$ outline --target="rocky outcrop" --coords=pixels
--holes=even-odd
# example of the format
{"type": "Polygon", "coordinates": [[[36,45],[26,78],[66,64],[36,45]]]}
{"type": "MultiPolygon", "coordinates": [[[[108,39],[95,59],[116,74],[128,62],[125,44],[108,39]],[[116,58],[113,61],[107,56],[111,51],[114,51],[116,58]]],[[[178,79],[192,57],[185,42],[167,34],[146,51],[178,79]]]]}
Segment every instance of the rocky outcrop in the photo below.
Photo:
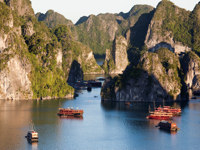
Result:
{"type": "Polygon", "coordinates": [[[32,99],[33,95],[33,93],[31,89],[31,82],[29,78],[30,73],[31,69],[31,64],[25,60],[24,61],[19,59],[17,56],[15,56],[8,61],[7,65],[8,67],[3,70],[0,71],[0,99],[32,99]]]}
{"type": "Polygon", "coordinates": [[[41,13],[37,13],[36,16],[36,17],[38,20],[39,21],[43,21],[49,28],[53,28],[59,25],[61,25],[74,26],[74,25],[71,20],[66,19],[64,16],[58,13],[53,11],[54,10],[48,10],[45,14],[41,13]]]}
{"type": "Polygon", "coordinates": [[[105,72],[101,68],[97,63],[94,57],[92,50],[87,46],[86,46],[79,42],[73,39],[73,37],[69,29],[69,27],[65,26],[62,25],[55,29],[55,34],[62,44],[62,46],[63,52],[62,50],[63,56],[62,65],[65,72],[65,75],[67,79],[69,82],[74,81],[80,80],[83,78],[83,74],[102,74],[105,72]],[[63,31],[63,34],[60,34],[60,31],[63,31]]]}
{"type": "Polygon", "coordinates": [[[181,62],[183,70],[185,77],[184,76],[185,82],[188,88],[191,88],[195,90],[195,91],[200,90],[199,86],[198,86],[200,82],[199,83],[200,67],[200,59],[194,52],[190,52],[188,53],[183,57],[181,62]]]}
{"type": "Polygon", "coordinates": [[[62,49],[58,49],[58,54],[57,52],[56,58],[57,66],[59,66],[59,68],[62,68],[62,62],[63,56],[62,49]]]}
{"type": "Polygon", "coordinates": [[[34,24],[30,21],[26,22],[22,27],[22,35],[25,36],[31,36],[35,33],[33,25],[34,24]]]}
{"type": "MultiPolygon", "coordinates": [[[[95,15],[91,15],[87,17],[83,17],[77,22],[75,27],[78,35],[78,40],[83,43],[90,46],[90,47],[93,51],[95,55],[104,55],[106,50],[106,49],[110,49],[112,48],[112,44],[116,36],[120,35],[124,35],[128,30],[129,29],[134,26],[140,17],[144,14],[151,12],[154,8],[150,6],[146,5],[136,5],[127,13],[112,14],[108,13],[104,14],[100,14],[96,16],[95,15]]],[[[127,35],[127,40],[130,41],[129,37],[127,35]]]]}
{"type": "Polygon", "coordinates": [[[114,39],[113,47],[111,51],[110,50],[106,50],[106,56],[105,61],[103,65],[103,67],[106,71],[107,73],[112,74],[119,74],[123,73],[123,72],[127,66],[129,62],[128,63],[127,49],[128,45],[126,39],[124,37],[120,36],[118,37],[116,37],[115,41],[114,39]]]}
{"type": "Polygon", "coordinates": [[[4,0],[5,2],[11,9],[16,11],[18,15],[23,16],[34,16],[34,12],[31,5],[31,1],[29,0],[4,0]]]}
{"type": "Polygon", "coordinates": [[[49,29],[43,24],[38,23],[33,15],[31,19],[26,16],[31,16],[30,10],[32,10],[31,5],[29,5],[28,1],[6,1],[5,3],[1,3],[0,8],[0,17],[1,21],[0,32],[1,33],[0,44],[0,99],[35,99],[56,98],[69,96],[73,96],[73,90],[66,82],[66,78],[65,78],[62,64],[63,56],[63,50],[55,35],[49,31],[49,29]],[[30,7],[31,9],[27,9],[30,7]]]}
{"type": "Polygon", "coordinates": [[[110,81],[105,83],[101,93],[103,100],[111,99],[115,101],[163,101],[163,99],[167,101],[180,100],[181,86],[181,80],[179,76],[178,71],[180,69],[180,65],[178,57],[167,49],[161,49],[154,53],[146,52],[141,58],[137,68],[133,67],[128,67],[124,74],[120,76],[116,77],[110,81]],[[113,95],[114,92],[114,97],[113,95]]]}
{"type": "Polygon", "coordinates": [[[196,74],[193,80],[192,86],[192,90],[194,94],[198,94],[199,96],[200,92],[200,74],[197,75],[196,74]]]}
{"type": "Polygon", "coordinates": [[[145,42],[146,46],[150,49],[150,51],[154,52],[159,49],[159,48],[164,47],[169,49],[177,54],[186,53],[186,52],[191,51],[191,45],[190,41],[191,41],[190,29],[189,27],[183,28],[188,25],[188,22],[191,22],[189,16],[190,16],[190,12],[180,8],[176,6],[171,2],[167,0],[162,0],[157,7],[155,12],[148,29],[145,42]],[[176,29],[179,28],[181,29],[176,29]]]}
{"type": "Polygon", "coordinates": [[[81,66],[78,62],[74,60],[71,66],[69,74],[68,81],[66,82],[70,83],[74,83],[80,81],[84,80],[83,79],[83,72],[81,68],[81,66]]]}

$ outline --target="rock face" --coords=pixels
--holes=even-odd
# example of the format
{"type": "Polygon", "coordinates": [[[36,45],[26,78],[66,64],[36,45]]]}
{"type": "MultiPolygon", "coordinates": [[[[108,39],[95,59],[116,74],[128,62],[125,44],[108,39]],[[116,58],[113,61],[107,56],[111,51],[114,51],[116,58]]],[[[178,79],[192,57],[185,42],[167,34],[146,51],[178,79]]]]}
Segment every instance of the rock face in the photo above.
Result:
{"type": "Polygon", "coordinates": [[[106,81],[101,93],[102,97],[102,100],[112,99],[116,101],[158,101],[162,102],[164,98],[164,100],[168,101],[175,100],[180,100],[181,86],[181,80],[178,74],[178,70],[180,69],[180,65],[178,57],[173,53],[166,49],[161,49],[154,53],[150,53],[146,52],[141,59],[139,63],[137,68],[133,67],[129,67],[122,76],[116,77],[112,80],[107,83],[106,81]],[[115,92],[114,97],[112,96],[115,92]]]}
{"type": "MultiPolygon", "coordinates": [[[[111,13],[102,14],[96,15],[98,16],[91,15],[87,17],[82,17],[76,24],[75,29],[78,35],[78,40],[83,43],[89,46],[93,51],[95,55],[101,55],[105,54],[106,49],[110,49],[112,48],[112,44],[114,40],[117,35],[124,35],[128,30],[129,29],[134,26],[140,17],[144,14],[151,12],[154,8],[150,6],[146,5],[135,5],[128,13],[110,14],[111,13]]],[[[126,40],[129,41],[129,39],[126,40]]]]}
{"type": "Polygon", "coordinates": [[[73,61],[73,62],[70,69],[68,80],[67,82],[70,83],[74,83],[78,81],[82,81],[83,79],[83,72],[81,68],[81,66],[77,61],[73,61]]]}
{"type": "Polygon", "coordinates": [[[5,0],[5,2],[11,9],[16,11],[18,15],[23,16],[34,16],[34,12],[31,5],[31,1],[29,0],[5,0]]]}
{"type": "Polygon", "coordinates": [[[185,53],[186,52],[191,51],[191,42],[190,44],[191,38],[190,31],[190,27],[183,28],[185,27],[183,26],[187,26],[190,21],[190,12],[180,8],[176,6],[171,2],[167,0],[162,0],[158,5],[155,12],[148,29],[145,42],[146,46],[150,49],[151,52],[154,52],[159,49],[159,48],[164,47],[169,49],[177,54],[185,53]]]}
{"type": "Polygon", "coordinates": [[[21,61],[16,55],[15,57],[9,60],[7,64],[8,66],[9,67],[0,72],[0,99],[32,99],[33,95],[33,93],[31,89],[31,82],[28,76],[29,76],[31,70],[31,66],[30,63],[26,62],[21,62],[21,61]]]}
{"type": "Polygon", "coordinates": [[[62,15],[58,13],[53,11],[54,10],[48,10],[45,14],[39,13],[36,14],[36,16],[38,20],[38,21],[42,21],[46,23],[45,24],[50,28],[53,28],[59,25],[62,25],[73,26],[73,25],[72,21],[67,19],[62,15]]]}
{"type": "Polygon", "coordinates": [[[119,74],[123,73],[123,72],[127,66],[129,62],[128,61],[127,50],[127,46],[128,46],[127,42],[125,38],[121,36],[118,36],[114,41],[112,51],[108,50],[106,50],[106,56],[105,61],[103,65],[103,67],[107,69],[107,73],[112,74],[119,74]]]}
{"type": "Polygon", "coordinates": [[[67,27],[68,26],[56,28],[50,32],[49,28],[45,25],[37,21],[32,10],[30,0],[24,0],[14,1],[10,0],[3,3],[0,2],[0,54],[0,99],[44,99],[72,97],[75,90],[67,84],[69,73],[73,76],[79,74],[79,72],[84,71],[81,73],[89,74],[104,73],[102,69],[97,64],[91,49],[84,45],[74,40],[74,39],[67,27]],[[81,68],[71,66],[75,60],[80,64],[81,68]],[[70,68],[76,68],[71,71],[70,68]]]}
{"type": "Polygon", "coordinates": [[[92,51],[90,48],[75,40],[74,39],[71,32],[70,31],[69,27],[62,25],[55,29],[55,34],[61,43],[62,44],[63,54],[63,59],[62,64],[64,64],[64,68],[66,77],[68,81],[70,81],[81,80],[84,73],[85,74],[103,74],[104,72],[102,68],[97,64],[92,51]],[[60,34],[61,29],[63,32],[63,34],[60,34]],[[70,72],[70,78],[68,75],[70,72]],[[67,78],[69,77],[70,79],[67,78]]]}
{"type": "Polygon", "coordinates": [[[200,59],[194,52],[190,52],[186,54],[182,59],[182,66],[185,77],[185,82],[188,88],[191,88],[195,90],[196,91],[200,90],[199,84],[200,82],[199,83],[200,67],[200,59]]]}

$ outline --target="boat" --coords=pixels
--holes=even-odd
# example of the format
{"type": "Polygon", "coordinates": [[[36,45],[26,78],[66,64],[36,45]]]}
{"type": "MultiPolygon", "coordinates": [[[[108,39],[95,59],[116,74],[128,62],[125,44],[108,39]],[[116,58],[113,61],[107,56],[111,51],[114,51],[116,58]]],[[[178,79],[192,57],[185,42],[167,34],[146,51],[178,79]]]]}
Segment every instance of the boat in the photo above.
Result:
{"type": "Polygon", "coordinates": [[[172,116],[177,116],[181,115],[181,108],[174,108],[170,106],[165,106],[161,107],[161,106],[155,109],[156,112],[160,112],[163,111],[161,112],[171,113],[174,115],[172,116]]]}
{"type": "Polygon", "coordinates": [[[159,127],[161,129],[169,131],[175,131],[179,130],[179,129],[176,124],[177,123],[166,121],[163,121],[159,122],[160,123],[156,126],[159,127]]]}
{"type": "Polygon", "coordinates": [[[58,115],[61,116],[78,116],[76,117],[82,116],[84,111],[82,110],[70,108],[59,108],[59,110],[58,115]]]}
{"type": "Polygon", "coordinates": [[[162,120],[171,120],[173,116],[173,114],[171,113],[163,112],[159,111],[161,112],[154,111],[153,112],[149,112],[151,113],[145,118],[149,119],[162,120]]]}
{"type": "Polygon", "coordinates": [[[38,142],[39,137],[38,136],[38,132],[37,132],[34,130],[29,130],[26,137],[29,142],[38,142]]]}
{"type": "Polygon", "coordinates": [[[27,138],[28,142],[32,143],[33,142],[38,142],[39,136],[38,137],[38,132],[36,132],[36,129],[35,131],[34,126],[32,122],[31,123],[30,127],[31,125],[31,129],[28,131],[26,136],[25,137],[27,138]]]}

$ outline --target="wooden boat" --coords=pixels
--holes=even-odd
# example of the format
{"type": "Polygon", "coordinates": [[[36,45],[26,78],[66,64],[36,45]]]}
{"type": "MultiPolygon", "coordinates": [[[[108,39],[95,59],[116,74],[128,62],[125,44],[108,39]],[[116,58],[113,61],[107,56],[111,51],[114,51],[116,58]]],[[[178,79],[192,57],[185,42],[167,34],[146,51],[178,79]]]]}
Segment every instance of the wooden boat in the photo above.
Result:
{"type": "Polygon", "coordinates": [[[27,135],[25,137],[27,138],[28,142],[32,143],[33,142],[38,142],[39,136],[38,137],[38,132],[36,132],[36,129],[35,131],[34,126],[32,122],[30,124],[31,128],[30,126],[31,129],[27,132],[27,135]]]}
{"type": "Polygon", "coordinates": [[[83,110],[76,109],[70,108],[59,108],[59,110],[58,115],[61,116],[82,116],[83,114],[83,110]]]}
{"type": "Polygon", "coordinates": [[[175,116],[181,115],[181,108],[174,108],[169,106],[165,106],[163,107],[159,107],[155,109],[155,111],[160,112],[172,113],[174,117],[175,116]]]}
{"type": "Polygon", "coordinates": [[[156,125],[161,129],[169,131],[175,131],[179,130],[179,129],[176,124],[177,123],[165,121],[162,121],[158,123],[160,124],[156,125]]]}
{"type": "Polygon", "coordinates": [[[153,111],[154,112],[150,112],[150,114],[145,118],[149,119],[162,120],[168,120],[172,119],[173,115],[172,113],[161,112],[153,111]]]}
{"type": "Polygon", "coordinates": [[[34,130],[29,130],[26,137],[29,142],[38,142],[39,136],[38,138],[38,133],[34,130]]]}

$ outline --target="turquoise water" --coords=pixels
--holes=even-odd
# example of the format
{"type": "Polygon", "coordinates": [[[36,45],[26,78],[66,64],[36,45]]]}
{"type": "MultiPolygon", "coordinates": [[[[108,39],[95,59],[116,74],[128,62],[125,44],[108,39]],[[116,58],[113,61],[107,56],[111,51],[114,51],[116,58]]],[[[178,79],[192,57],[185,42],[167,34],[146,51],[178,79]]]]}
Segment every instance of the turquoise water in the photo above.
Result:
{"type": "MultiPolygon", "coordinates": [[[[170,133],[160,130],[154,126],[159,122],[145,119],[148,113],[149,103],[135,103],[127,107],[124,103],[102,103],[100,97],[100,88],[92,89],[92,92],[82,91],[77,98],[70,100],[65,99],[40,101],[12,101],[0,100],[0,150],[24,150],[28,149],[51,150],[66,150],[64,149],[73,150],[121,150],[167,150],[171,149],[178,150],[176,149],[185,150],[198,150],[200,146],[199,138],[200,140],[200,100],[196,100],[181,104],[182,110],[183,112],[181,117],[174,118],[174,120],[180,129],[177,133],[170,133]],[[84,109],[84,114],[83,118],[68,119],[60,118],[56,115],[59,107],[79,107],[80,109],[84,109]],[[29,144],[24,137],[29,129],[29,122],[33,120],[35,127],[39,134],[39,143],[29,144]]],[[[180,104],[171,104],[175,106],[180,104]]],[[[150,104],[152,108],[154,104],[150,104]]]]}

